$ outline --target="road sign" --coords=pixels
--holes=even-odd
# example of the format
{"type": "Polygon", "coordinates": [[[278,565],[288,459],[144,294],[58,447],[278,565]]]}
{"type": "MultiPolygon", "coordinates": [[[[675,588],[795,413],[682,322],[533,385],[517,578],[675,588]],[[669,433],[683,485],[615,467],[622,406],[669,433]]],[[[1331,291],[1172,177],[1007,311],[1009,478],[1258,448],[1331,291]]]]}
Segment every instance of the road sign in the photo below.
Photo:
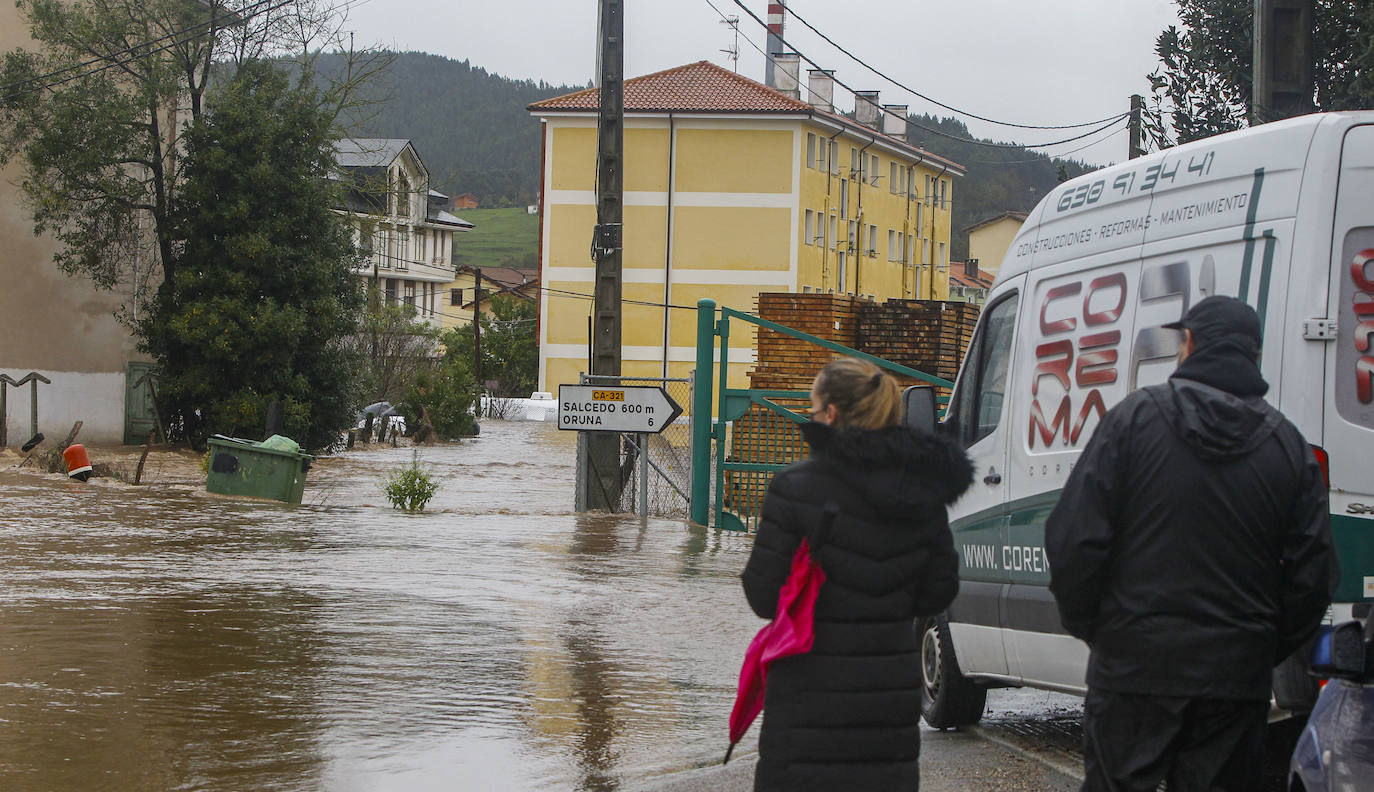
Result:
{"type": "Polygon", "coordinates": [[[574,431],[609,431],[633,433],[659,433],[682,413],[681,407],[669,397],[663,387],[645,386],[560,385],[557,415],[558,429],[574,431]]]}

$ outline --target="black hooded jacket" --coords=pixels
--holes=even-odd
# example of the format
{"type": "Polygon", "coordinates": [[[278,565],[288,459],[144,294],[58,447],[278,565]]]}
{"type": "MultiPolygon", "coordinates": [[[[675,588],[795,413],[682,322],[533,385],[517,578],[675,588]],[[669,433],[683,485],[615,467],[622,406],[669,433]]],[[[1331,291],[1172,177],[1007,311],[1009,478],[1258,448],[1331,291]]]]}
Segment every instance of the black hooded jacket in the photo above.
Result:
{"type": "Polygon", "coordinates": [[[810,653],[773,663],[768,676],[755,790],[917,789],[921,685],[916,617],[942,612],[958,592],[957,561],[945,508],[969,486],[973,468],[962,450],[943,438],[898,426],[875,430],[837,429],[813,422],[802,427],[813,455],[775,475],[768,490],[754,547],[743,574],[744,591],[755,613],[771,619],[801,537],[808,536],[826,576],[815,609],[815,645],[810,653]],[[817,540],[829,507],[834,520],[817,540]]]}
{"type": "Polygon", "coordinates": [[[1051,565],[1051,584],[1065,628],[1091,645],[1088,686],[1128,693],[1199,698],[1269,699],[1272,667],[1313,634],[1330,600],[1338,575],[1330,534],[1326,485],[1312,451],[1297,429],[1262,398],[1268,387],[1254,363],[1239,350],[1221,344],[1194,352],[1167,383],[1136,391],[1107,413],[1076,464],[1046,528],[1046,551],[1051,565]]]}

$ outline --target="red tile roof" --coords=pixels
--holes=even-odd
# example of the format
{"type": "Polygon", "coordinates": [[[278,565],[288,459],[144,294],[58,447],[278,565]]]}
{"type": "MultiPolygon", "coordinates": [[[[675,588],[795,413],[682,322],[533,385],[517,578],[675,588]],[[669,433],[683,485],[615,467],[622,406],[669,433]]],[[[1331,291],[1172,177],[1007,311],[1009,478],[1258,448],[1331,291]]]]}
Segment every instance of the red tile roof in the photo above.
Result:
{"type": "MultiPolygon", "coordinates": [[[[705,60],[626,80],[624,84],[624,107],[628,112],[712,112],[735,113],[805,113],[811,110],[810,106],[755,81],[705,60]]],[[[537,102],[527,106],[530,111],[598,111],[600,102],[599,89],[592,88],[537,102]]]]}
{"type": "Polygon", "coordinates": [[[966,263],[957,261],[950,264],[949,279],[953,284],[967,288],[990,289],[994,281],[992,276],[980,268],[975,276],[968,276],[966,263]]]}
{"type": "MultiPolygon", "coordinates": [[[[841,114],[820,109],[703,59],[697,62],[626,80],[624,84],[624,108],[627,113],[645,113],[688,112],[808,115],[864,135],[873,134],[872,130],[841,114]]],[[[591,88],[529,104],[527,110],[537,113],[574,112],[583,113],[599,111],[600,89],[591,88]]],[[[961,175],[965,172],[964,166],[899,139],[877,133],[889,144],[908,150],[923,159],[943,163],[961,175]]]]}

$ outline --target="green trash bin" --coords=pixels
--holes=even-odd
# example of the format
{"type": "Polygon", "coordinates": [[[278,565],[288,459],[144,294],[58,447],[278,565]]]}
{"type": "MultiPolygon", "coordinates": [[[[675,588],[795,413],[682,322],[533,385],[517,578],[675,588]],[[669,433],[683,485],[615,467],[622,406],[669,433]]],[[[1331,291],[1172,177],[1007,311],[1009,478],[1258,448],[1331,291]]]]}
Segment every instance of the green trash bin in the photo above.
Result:
{"type": "Polygon", "coordinates": [[[262,446],[252,441],[215,435],[208,440],[210,458],[207,479],[207,491],[218,494],[267,498],[295,504],[301,503],[309,462],[314,458],[307,454],[262,446]]]}

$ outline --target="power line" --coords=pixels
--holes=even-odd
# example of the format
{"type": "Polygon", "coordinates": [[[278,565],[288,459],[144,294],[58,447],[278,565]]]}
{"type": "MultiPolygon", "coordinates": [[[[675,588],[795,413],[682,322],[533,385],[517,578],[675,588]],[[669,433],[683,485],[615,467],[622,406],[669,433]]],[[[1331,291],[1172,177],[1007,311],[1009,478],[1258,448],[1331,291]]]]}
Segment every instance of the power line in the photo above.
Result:
{"type": "Polygon", "coordinates": [[[797,14],[793,8],[784,4],[783,9],[821,38],[854,61],[890,83],[928,102],[960,115],[997,125],[1027,129],[1051,130],[1080,128],[1098,125],[1117,117],[1115,116],[1082,123],[1057,125],[1037,125],[1000,121],[957,108],[939,101],[906,85],[876,68],[857,56],[822,32],[804,18],[797,14]]]}
{"type": "MultiPolygon", "coordinates": [[[[1045,159],[1063,159],[1070,155],[1102,143],[1128,130],[1127,126],[1114,130],[1098,139],[1064,152],[1052,154],[1048,152],[1043,153],[1041,158],[1002,161],[992,160],[967,160],[965,162],[988,165],[1012,165],[1039,162],[1045,159]]],[[[1116,123],[1122,123],[1128,121],[1127,117],[1121,117],[1116,123]]]]}
{"type": "MultiPolygon", "coordinates": [[[[1061,140],[1037,144],[996,143],[978,140],[971,137],[962,137],[920,124],[898,115],[883,107],[877,107],[878,111],[894,118],[900,119],[917,128],[935,135],[971,145],[994,148],[1028,149],[1043,148],[1071,142],[1092,136],[1129,116],[1128,111],[1110,119],[1103,125],[1088,132],[1061,140]]],[[[796,47],[782,38],[783,44],[789,47],[798,57],[817,69],[821,69],[820,65],[796,47]]],[[[732,1],[759,25],[767,29],[767,23],[761,19],[739,0],[732,1]]],[[[850,93],[857,96],[857,90],[840,80],[832,77],[834,83],[850,93]]],[[[722,12],[709,0],[705,0],[718,15],[724,16],[722,12]]],[[[773,60],[768,54],[764,53],[765,59],[773,60]]]]}

